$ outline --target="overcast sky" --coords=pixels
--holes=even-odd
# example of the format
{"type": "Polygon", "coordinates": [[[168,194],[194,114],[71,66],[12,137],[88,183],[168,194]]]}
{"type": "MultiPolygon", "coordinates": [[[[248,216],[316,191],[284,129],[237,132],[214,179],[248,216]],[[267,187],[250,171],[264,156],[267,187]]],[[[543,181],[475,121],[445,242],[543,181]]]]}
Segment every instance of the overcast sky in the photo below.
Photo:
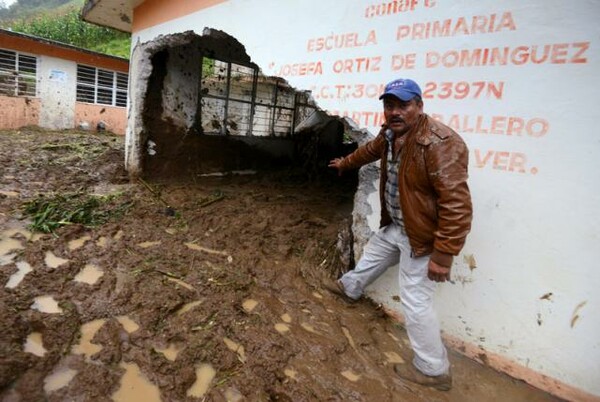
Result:
{"type": "Polygon", "coordinates": [[[0,0],[0,3],[4,4],[7,8],[8,7],[17,1],[18,0],[0,0]]]}

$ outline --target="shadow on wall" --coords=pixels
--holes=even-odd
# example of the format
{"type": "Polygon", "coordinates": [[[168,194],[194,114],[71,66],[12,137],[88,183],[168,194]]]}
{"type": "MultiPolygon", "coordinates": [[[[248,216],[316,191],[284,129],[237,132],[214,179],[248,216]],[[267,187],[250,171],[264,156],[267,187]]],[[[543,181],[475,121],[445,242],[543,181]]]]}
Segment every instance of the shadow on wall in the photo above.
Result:
{"type": "Polygon", "coordinates": [[[295,168],[311,180],[335,173],[326,167],[330,159],[349,153],[370,134],[357,129],[351,122],[327,114],[319,109],[308,91],[295,90],[282,78],[264,76],[246,53],[245,48],[234,38],[221,31],[205,29],[202,36],[189,32],[159,37],[150,42],[136,46],[133,59],[137,61],[139,74],[132,72],[139,99],[135,100],[130,123],[142,128],[130,142],[137,144],[138,149],[128,147],[128,167],[130,173],[141,172],[144,177],[173,177],[251,169],[295,168]]]}

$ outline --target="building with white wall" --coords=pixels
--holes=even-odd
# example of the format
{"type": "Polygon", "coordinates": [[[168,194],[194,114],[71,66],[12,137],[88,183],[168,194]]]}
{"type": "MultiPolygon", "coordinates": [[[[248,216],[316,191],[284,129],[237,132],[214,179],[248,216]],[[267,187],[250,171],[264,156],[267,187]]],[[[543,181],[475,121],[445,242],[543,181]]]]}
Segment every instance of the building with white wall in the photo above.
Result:
{"type": "MultiPolygon", "coordinates": [[[[145,59],[142,46],[164,35],[193,31],[200,36],[206,27],[222,31],[240,41],[251,60],[265,75],[281,77],[298,90],[310,90],[317,105],[331,114],[350,117],[360,126],[375,134],[384,117],[378,98],[386,82],[401,76],[419,81],[424,93],[425,111],[460,132],[470,148],[470,183],[475,211],[472,234],[453,268],[453,282],[438,287],[437,310],[447,342],[459,352],[569,400],[600,400],[600,271],[595,267],[600,251],[595,242],[600,235],[600,193],[596,186],[600,178],[600,139],[594,130],[600,96],[599,1],[564,2],[556,0],[508,1],[438,0],[372,1],[368,0],[326,1],[227,0],[133,1],[124,6],[118,0],[96,0],[87,2],[83,15],[90,21],[132,32],[140,53],[132,53],[132,71],[136,73],[145,59]]],[[[370,288],[370,296],[401,317],[401,305],[392,297],[397,294],[394,268],[370,288]]],[[[377,228],[379,212],[376,184],[364,198],[370,207],[363,212],[372,230],[377,228]]],[[[128,149],[141,148],[135,117],[143,110],[132,101],[127,138],[128,149]]],[[[145,95],[145,88],[131,87],[133,98],[145,95]]]]}
{"type": "Polygon", "coordinates": [[[83,126],[95,129],[101,122],[106,129],[118,134],[125,134],[129,60],[90,51],[61,43],[24,34],[0,29],[0,129],[16,129],[24,126],[33,125],[50,129],[70,129],[83,126]]]}

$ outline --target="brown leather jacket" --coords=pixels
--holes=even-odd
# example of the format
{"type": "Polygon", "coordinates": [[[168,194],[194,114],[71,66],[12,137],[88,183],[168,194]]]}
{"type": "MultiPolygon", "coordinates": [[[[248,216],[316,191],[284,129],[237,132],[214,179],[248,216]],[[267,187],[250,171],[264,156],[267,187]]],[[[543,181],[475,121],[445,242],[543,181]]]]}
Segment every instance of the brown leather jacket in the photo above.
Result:
{"type": "MultiPolygon", "coordinates": [[[[467,183],[468,173],[468,150],[462,138],[453,130],[428,116],[423,114],[413,129],[408,133],[401,150],[401,160],[399,168],[399,188],[401,208],[406,232],[409,238],[414,257],[431,254],[431,259],[442,266],[451,267],[453,255],[460,253],[471,227],[472,206],[469,188],[467,183]]],[[[377,137],[344,158],[339,167],[343,170],[354,169],[379,159],[381,163],[380,171],[381,227],[385,226],[392,222],[385,205],[384,194],[387,172],[387,160],[386,156],[388,143],[385,137],[385,125],[377,137]]]]}

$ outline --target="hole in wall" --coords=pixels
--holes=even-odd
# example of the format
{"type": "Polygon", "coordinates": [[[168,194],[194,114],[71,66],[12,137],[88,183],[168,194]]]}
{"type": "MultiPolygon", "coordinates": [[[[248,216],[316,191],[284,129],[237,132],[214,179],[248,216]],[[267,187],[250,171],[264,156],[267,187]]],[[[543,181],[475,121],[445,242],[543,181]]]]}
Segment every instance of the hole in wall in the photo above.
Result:
{"type": "MultiPolygon", "coordinates": [[[[234,38],[221,31],[206,29],[202,35],[189,32],[158,37],[153,41],[136,47],[141,72],[143,93],[141,116],[135,123],[141,126],[137,158],[130,158],[145,178],[181,178],[219,172],[226,172],[252,169],[273,171],[279,169],[293,170],[297,176],[312,180],[332,179],[338,175],[326,166],[329,160],[346,154],[356,149],[358,141],[367,137],[366,132],[354,129],[347,121],[320,110],[309,92],[293,88],[282,78],[263,75],[258,65],[252,62],[243,45],[234,38]]],[[[357,174],[347,174],[337,182],[353,182],[356,189],[357,174]]]]}

